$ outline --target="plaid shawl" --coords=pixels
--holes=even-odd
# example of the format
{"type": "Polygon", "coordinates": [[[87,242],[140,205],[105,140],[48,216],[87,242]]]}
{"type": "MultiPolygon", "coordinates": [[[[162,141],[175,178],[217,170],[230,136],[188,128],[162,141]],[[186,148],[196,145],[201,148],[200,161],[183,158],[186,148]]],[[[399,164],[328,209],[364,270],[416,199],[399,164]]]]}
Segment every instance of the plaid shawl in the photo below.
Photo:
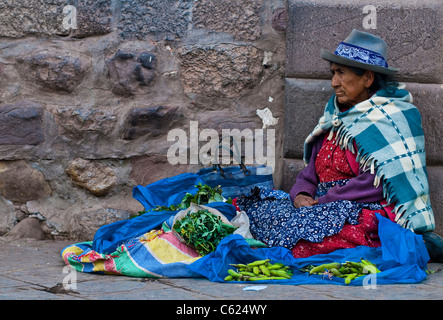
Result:
{"type": "Polygon", "coordinates": [[[337,143],[342,149],[346,148],[355,153],[353,141],[357,147],[357,160],[364,170],[371,170],[375,175],[374,186],[383,183],[384,196],[389,204],[395,203],[396,222],[403,227],[418,233],[434,230],[435,226],[432,208],[430,203],[424,144],[424,136],[421,124],[421,116],[418,110],[412,103],[412,97],[408,91],[398,88],[390,90],[381,89],[369,99],[357,104],[352,108],[344,112],[340,112],[335,102],[335,95],[332,96],[326,105],[324,113],[315,129],[306,139],[304,149],[304,162],[309,161],[312,150],[312,144],[317,136],[329,131],[331,139],[332,133],[337,132],[337,143]]]}

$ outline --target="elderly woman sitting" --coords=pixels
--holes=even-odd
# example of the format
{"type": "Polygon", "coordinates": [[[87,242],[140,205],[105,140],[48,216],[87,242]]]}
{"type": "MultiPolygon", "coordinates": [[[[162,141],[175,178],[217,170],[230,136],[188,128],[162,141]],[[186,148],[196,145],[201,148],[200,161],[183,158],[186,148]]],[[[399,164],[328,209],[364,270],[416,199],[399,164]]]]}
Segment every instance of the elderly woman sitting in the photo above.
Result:
{"type": "MultiPolygon", "coordinates": [[[[353,30],[347,39],[339,44],[334,54],[322,49],[321,57],[329,62],[332,75],[331,85],[335,92],[326,105],[324,113],[316,127],[306,140],[304,148],[304,159],[307,165],[299,174],[289,194],[276,190],[254,188],[250,194],[241,196],[236,204],[249,215],[252,235],[269,246],[283,246],[291,249],[294,257],[306,257],[315,254],[328,253],[341,248],[349,248],[361,245],[380,246],[376,212],[415,232],[429,234],[434,228],[434,218],[429,196],[423,133],[420,113],[413,104],[410,93],[398,87],[398,83],[390,80],[397,70],[389,67],[386,61],[387,47],[385,40],[368,33],[353,30]]],[[[428,239],[428,250],[435,249],[441,253],[441,239],[433,233],[428,239]]]]}

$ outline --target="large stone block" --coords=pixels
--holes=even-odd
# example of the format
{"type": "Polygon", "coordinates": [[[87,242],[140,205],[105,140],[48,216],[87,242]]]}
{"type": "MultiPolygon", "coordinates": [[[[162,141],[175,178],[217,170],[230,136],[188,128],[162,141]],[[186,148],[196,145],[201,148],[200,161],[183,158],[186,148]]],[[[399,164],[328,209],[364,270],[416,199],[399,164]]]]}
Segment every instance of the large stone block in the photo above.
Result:
{"type": "Polygon", "coordinates": [[[47,196],[51,194],[51,189],[42,172],[34,168],[22,159],[17,161],[0,161],[0,192],[6,199],[20,203],[25,203],[28,201],[35,200],[47,196]]]}
{"type": "Polygon", "coordinates": [[[87,239],[93,239],[96,232],[101,226],[110,224],[115,222],[129,219],[131,215],[129,211],[121,209],[103,207],[98,209],[85,209],[79,213],[73,214],[68,226],[69,230],[69,234],[71,238],[82,241],[91,241],[87,239]]]}
{"type": "Polygon", "coordinates": [[[111,6],[111,0],[76,0],[72,1],[64,0],[54,0],[50,1],[36,0],[28,0],[24,1],[0,1],[0,36],[14,38],[30,35],[57,35],[66,36],[71,35],[75,37],[83,37],[104,34],[112,32],[113,10],[111,6]]]}
{"type": "Polygon", "coordinates": [[[289,9],[287,31],[287,53],[286,76],[292,78],[324,78],[329,77],[329,64],[320,58],[320,49],[324,48],[333,52],[339,43],[345,39],[354,28],[381,36],[388,44],[388,65],[402,69],[398,76],[401,81],[433,83],[443,83],[443,77],[443,4],[440,0],[414,1],[393,0],[389,2],[378,0],[369,2],[357,1],[353,2],[336,0],[309,0],[303,1],[289,0],[289,9]],[[365,29],[363,25],[364,21],[368,24],[369,12],[364,13],[363,8],[370,3],[376,10],[375,29],[365,29]]]}
{"type": "Polygon", "coordinates": [[[192,18],[194,25],[198,28],[203,28],[220,32],[225,32],[233,35],[235,39],[248,40],[257,40],[261,35],[261,26],[260,9],[264,1],[262,0],[235,1],[227,0],[203,0],[195,2],[193,12],[192,18]]]}
{"type": "Polygon", "coordinates": [[[24,1],[0,1],[0,36],[14,38],[37,34],[44,35],[68,35],[70,31],[62,26],[64,17],[63,10],[64,6],[70,2],[66,0],[54,0],[50,1],[36,0],[28,0],[24,1]]]}
{"type": "Polygon", "coordinates": [[[73,55],[72,52],[47,52],[43,51],[35,54],[31,54],[27,56],[17,58],[17,68],[20,75],[24,80],[31,83],[47,89],[58,91],[58,90],[70,93],[81,83],[91,63],[88,58],[73,55]]]}
{"type": "Polygon", "coordinates": [[[192,16],[192,10],[193,0],[128,0],[120,2],[120,19],[118,25],[119,35],[125,39],[144,39],[151,36],[157,39],[167,39],[172,40],[178,38],[182,38],[186,33],[191,22],[192,16]]]}
{"type": "Polygon", "coordinates": [[[183,164],[178,164],[174,165],[170,164],[167,157],[163,155],[148,155],[131,158],[131,162],[132,168],[130,176],[135,184],[144,186],[169,177],[188,172],[197,172],[200,167],[199,165],[183,164]]]}
{"type": "Polygon", "coordinates": [[[106,34],[112,32],[112,22],[114,17],[114,13],[111,4],[111,0],[77,0],[75,5],[76,11],[76,27],[71,29],[72,31],[71,35],[77,38],[106,34]]]}
{"type": "Polygon", "coordinates": [[[36,145],[41,144],[44,140],[43,125],[42,120],[43,110],[40,105],[30,101],[22,100],[12,104],[6,104],[0,105],[0,145],[36,145]]]}
{"type": "Polygon", "coordinates": [[[155,137],[163,134],[167,134],[168,130],[180,123],[180,121],[183,117],[179,107],[172,107],[157,106],[153,107],[147,107],[133,108],[128,115],[127,122],[124,134],[124,139],[131,140],[137,139],[139,136],[148,135],[151,137],[155,137]]]}
{"type": "Polygon", "coordinates": [[[249,46],[225,44],[218,44],[216,45],[207,45],[189,46],[183,47],[180,54],[181,62],[181,75],[185,93],[199,93],[208,96],[215,96],[229,98],[239,96],[242,90],[253,87],[259,83],[262,72],[262,64],[264,53],[260,50],[253,46],[249,46]]]}
{"type": "Polygon", "coordinates": [[[106,60],[112,85],[112,91],[118,95],[129,96],[139,93],[145,92],[147,87],[152,85],[156,75],[156,67],[157,59],[155,55],[146,51],[140,52],[125,50],[119,50],[118,52],[106,60]]]}
{"type": "Polygon", "coordinates": [[[114,111],[105,107],[83,108],[74,107],[72,108],[55,106],[53,111],[56,121],[60,128],[60,134],[61,134],[71,140],[81,142],[81,141],[93,139],[93,136],[109,136],[115,129],[117,121],[117,116],[114,111]]]}
{"type": "Polygon", "coordinates": [[[38,219],[32,217],[28,217],[17,224],[12,228],[8,234],[8,238],[16,239],[23,238],[40,240],[44,240],[46,237],[44,233],[41,225],[38,219]]]}
{"type": "Polygon", "coordinates": [[[288,79],[286,79],[285,88],[285,106],[284,129],[283,158],[297,158],[301,159],[303,156],[303,145],[306,138],[316,125],[324,110],[325,106],[333,91],[330,85],[330,81],[324,80],[288,79]]]}
{"type": "Polygon", "coordinates": [[[65,170],[68,175],[74,184],[84,189],[97,196],[104,196],[117,185],[117,177],[112,168],[98,161],[94,161],[78,158],[71,162],[71,163],[65,170]]]}
{"type": "Polygon", "coordinates": [[[258,116],[254,117],[251,116],[251,113],[247,114],[235,114],[230,110],[207,110],[198,118],[199,122],[199,129],[213,129],[217,131],[221,138],[222,130],[228,130],[232,131],[237,130],[241,131],[245,130],[250,130],[254,131],[256,129],[262,128],[262,125],[258,116]]]}

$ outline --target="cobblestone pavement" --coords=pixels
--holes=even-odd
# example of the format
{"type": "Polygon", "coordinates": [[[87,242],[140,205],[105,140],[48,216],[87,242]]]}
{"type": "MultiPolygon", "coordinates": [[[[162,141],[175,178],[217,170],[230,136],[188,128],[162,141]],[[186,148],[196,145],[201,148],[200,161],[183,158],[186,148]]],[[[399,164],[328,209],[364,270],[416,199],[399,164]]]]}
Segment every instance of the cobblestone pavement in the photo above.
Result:
{"type": "Polygon", "coordinates": [[[21,240],[7,241],[0,239],[1,260],[0,265],[0,300],[177,300],[208,300],[224,301],[229,300],[239,301],[244,300],[297,300],[301,299],[332,300],[346,299],[355,300],[443,300],[443,264],[429,263],[429,269],[434,271],[423,282],[416,284],[380,285],[373,289],[366,289],[359,286],[321,285],[272,285],[266,284],[266,288],[258,291],[243,290],[249,285],[241,284],[229,284],[212,282],[204,278],[185,278],[153,280],[120,276],[90,274],[78,272],[74,272],[76,277],[76,287],[66,290],[62,284],[66,276],[73,276],[71,269],[64,264],[60,254],[61,250],[72,243],[61,241],[45,241],[21,240]]]}

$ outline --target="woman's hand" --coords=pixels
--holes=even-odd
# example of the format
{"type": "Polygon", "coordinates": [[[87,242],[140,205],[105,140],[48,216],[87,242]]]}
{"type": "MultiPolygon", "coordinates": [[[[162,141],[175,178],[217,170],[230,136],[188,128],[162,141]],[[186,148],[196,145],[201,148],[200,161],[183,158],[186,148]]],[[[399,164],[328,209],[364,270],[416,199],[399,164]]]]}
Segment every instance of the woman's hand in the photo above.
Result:
{"type": "Polygon", "coordinates": [[[308,206],[312,206],[318,204],[318,201],[312,198],[311,196],[303,194],[298,194],[295,198],[293,203],[296,208],[298,208],[308,206]]]}

